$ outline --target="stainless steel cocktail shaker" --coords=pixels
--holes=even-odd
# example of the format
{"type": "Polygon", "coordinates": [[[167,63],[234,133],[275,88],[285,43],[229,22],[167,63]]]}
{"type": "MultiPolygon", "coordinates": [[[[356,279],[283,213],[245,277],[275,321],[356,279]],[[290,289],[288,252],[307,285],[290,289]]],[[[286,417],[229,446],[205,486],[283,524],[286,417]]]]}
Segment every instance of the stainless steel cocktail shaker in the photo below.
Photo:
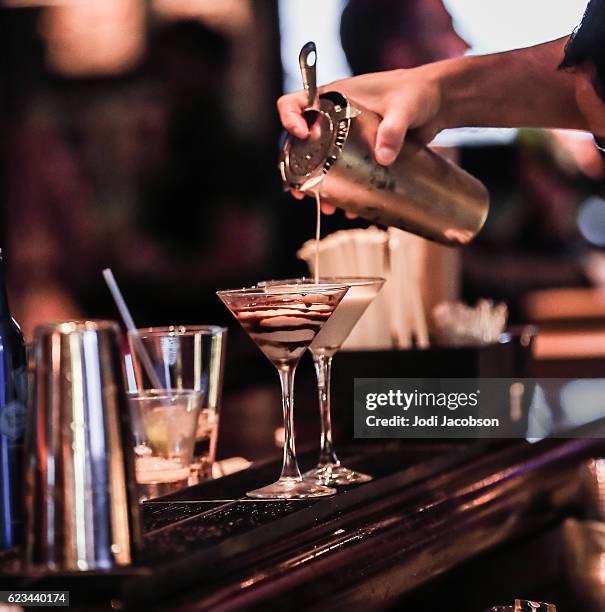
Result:
{"type": "Polygon", "coordinates": [[[288,135],[282,149],[279,166],[285,190],[300,190],[310,194],[318,192],[323,202],[331,204],[383,225],[391,225],[448,245],[467,244],[480,230],[488,214],[488,193],[483,184],[453,163],[426,147],[415,142],[412,136],[407,137],[398,159],[390,167],[382,166],[375,161],[374,148],[380,116],[336,91],[324,93],[317,100],[315,82],[315,64],[307,59],[316,51],[313,42],[303,46],[299,60],[309,103],[305,116],[312,133],[305,141],[288,135]]]}
{"type": "Polygon", "coordinates": [[[26,512],[25,563],[49,571],[71,571],[104,570],[131,564],[141,547],[132,450],[134,446],[129,421],[120,358],[117,325],[109,321],[80,321],[45,325],[37,328],[34,343],[34,375],[26,440],[26,512]]]}

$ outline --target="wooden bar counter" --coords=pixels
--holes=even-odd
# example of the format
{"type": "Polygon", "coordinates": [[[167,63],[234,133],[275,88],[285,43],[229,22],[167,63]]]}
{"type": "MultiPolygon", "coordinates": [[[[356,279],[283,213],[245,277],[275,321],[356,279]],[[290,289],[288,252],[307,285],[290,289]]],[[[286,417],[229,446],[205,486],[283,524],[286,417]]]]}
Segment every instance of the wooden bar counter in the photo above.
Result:
{"type": "MultiPolygon", "coordinates": [[[[561,554],[561,529],[565,518],[582,512],[579,471],[586,459],[604,454],[605,443],[598,438],[541,441],[532,445],[524,441],[383,442],[378,444],[342,447],[341,454],[347,465],[376,475],[374,482],[342,490],[332,497],[306,501],[254,501],[244,498],[245,491],[271,481],[279,469],[277,460],[256,465],[247,470],[142,505],[146,547],[140,566],[107,574],[47,577],[23,575],[12,553],[4,554],[1,568],[0,589],[70,590],[73,609],[215,610],[346,609],[352,610],[409,609],[476,611],[523,596],[546,600],[554,595],[572,601],[555,556],[561,554]]],[[[317,453],[302,454],[303,468],[312,465],[317,453]]]]}

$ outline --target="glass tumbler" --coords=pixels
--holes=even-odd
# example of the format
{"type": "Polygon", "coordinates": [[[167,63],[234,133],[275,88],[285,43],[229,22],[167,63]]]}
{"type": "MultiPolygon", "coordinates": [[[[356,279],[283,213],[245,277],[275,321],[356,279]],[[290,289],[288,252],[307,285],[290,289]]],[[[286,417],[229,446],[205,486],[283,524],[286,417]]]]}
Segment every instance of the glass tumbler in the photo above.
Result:
{"type": "Polygon", "coordinates": [[[135,469],[139,500],[141,501],[172,493],[188,485],[193,455],[196,430],[202,402],[202,393],[192,390],[183,390],[175,391],[162,389],[145,391],[129,394],[129,407],[133,432],[135,440],[135,469]]]}
{"type": "MultiPolygon", "coordinates": [[[[138,330],[139,340],[149,356],[153,367],[163,387],[174,390],[190,389],[202,393],[202,404],[199,416],[195,438],[194,459],[192,466],[192,484],[199,480],[210,479],[215,458],[222,394],[222,388],[227,331],[225,327],[210,325],[191,326],[175,325],[174,326],[142,328],[138,330]]],[[[130,332],[129,341],[137,390],[149,390],[154,386],[149,379],[136,351],[136,340],[130,332]]]]}

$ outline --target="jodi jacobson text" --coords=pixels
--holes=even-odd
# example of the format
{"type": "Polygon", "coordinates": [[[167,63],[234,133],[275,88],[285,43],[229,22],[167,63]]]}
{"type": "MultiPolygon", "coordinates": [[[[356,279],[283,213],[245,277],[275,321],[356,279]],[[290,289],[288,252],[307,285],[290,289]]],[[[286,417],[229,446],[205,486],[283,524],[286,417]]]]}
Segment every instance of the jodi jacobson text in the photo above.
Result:
{"type": "Polygon", "coordinates": [[[416,415],[413,417],[406,417],[398,415],[386,418],[381,418],[374,415],[368,415],[365,422],[368,427],[486,427],[491,428],[500,426],[499,418],[476,418],[472,416],[457,418],[453,418],[443,414],[440,419],[438,415],[423,418],[416,415]]]}

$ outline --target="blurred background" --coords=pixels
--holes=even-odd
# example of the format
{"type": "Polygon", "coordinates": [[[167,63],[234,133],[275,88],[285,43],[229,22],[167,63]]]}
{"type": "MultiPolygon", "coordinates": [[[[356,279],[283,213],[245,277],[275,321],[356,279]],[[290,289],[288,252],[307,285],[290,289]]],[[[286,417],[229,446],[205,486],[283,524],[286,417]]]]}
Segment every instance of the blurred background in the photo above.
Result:
{"type": "MultiPolygon", "coordinates": [[[[0,242],[7,255],[13,312],[29,340],[36,323],[80,316],[117,318],[99,271],[111,266],[139,325],[178,323],[231,323],[230,316],[214,295],[217,289],[306,272],[295,251],[314,233],[314,207],[282,193],[276,166],[281,131],[274,105],[278,95],[301,87],[297,59],[301,45],[312,38],[318,45],[318,78],[321,83],[363,72],[416,65],[461,54],[498,51],[533,44],[568,34],[579,23],[587,0],[506,0],[304,0],[0,0],[0,242]]],[[[471,303],[483,296],[508,303],[513,323],[539,322],[547,332],[536,348],[547,365],[572,354],[579,362],[605,357],[605,300],[599,286],[605,282],[605,166],[589,135],[557,131],[521,130],[453,130],[440,135],[435,144],[487,184],[493,205],[485,229],[471,246],[459,254],[461,298],[471,303]]],[[[324,233],[365,225],[362,220],[349,221],[339,212],[325,221],[324,233]]],[[[256,348],[232,325],[231,354],[255,354],[256,348]]]]}

